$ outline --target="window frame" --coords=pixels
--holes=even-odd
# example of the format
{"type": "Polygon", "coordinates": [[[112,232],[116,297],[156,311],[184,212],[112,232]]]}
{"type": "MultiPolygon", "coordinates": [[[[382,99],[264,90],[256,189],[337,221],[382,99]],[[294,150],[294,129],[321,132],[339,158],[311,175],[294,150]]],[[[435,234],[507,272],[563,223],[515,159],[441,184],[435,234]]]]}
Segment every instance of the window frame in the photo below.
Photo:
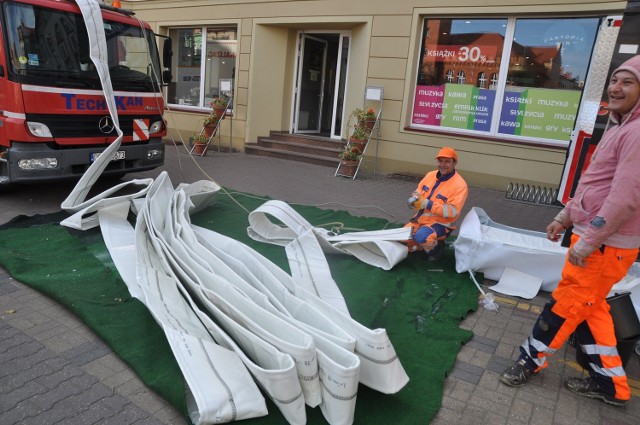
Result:
{"type": "MultiPolygon", "coordinates": [[[[505,99],[505,95],[510,65],[510,59],[518,20],[537,19],[578,19],[589,18],[597,20],[593,38],[593,44],[589,52],[590,56],[582,81],[586,82],[589,70],[593,63],[593,49],[606,14],[591,14],[589,15],[578,15],[542,16],[538,15],[478,16],[422,16],[420,21],[418,45],[419,49],[415,58],[415,73],[411,87],[412,95],[409,111],[407,130],[438,134],[449,133],[481,139],[505,142],[515,145],[539,145],[566,148],[570,143],[570,138],[563,140],[501,133],[499,124],[505,99]],[[485,80],[482,88],[495,91],[495,100],[492,107],[492,112],[490,130],[486,131],[443,126],[431,124],[418,124],[413,122],[418,91],[418,77],[422,64],[422,55],[426,34],[426,21],[440,19],[461,20],[470,19],[481,20],[502,19],[507,20],[502,48],[500,68],[497,73],[485,74],[485,80]]],[[[444,82],[441,84],[458,82],[458,73],[453,63],[442,77],[444,82]],[[452,79],[448,81],[447,77],[451,74],[452,79]]],[[[576,113],[576,118],[572,124],[572,128],[575,127],[584,95],[584,85],[580,91],[578,106],[576,113]]]]}
{"type": "MultiPolygon", "coordinates": [[[[237,79],[239,50],[239,25],[236,23],[225,23],[221,24],[212,24],[177,26],[171,26],[166,28],[166,32],[170,37],[173,32],[178,32],[184,30],[200,31],[201,37],[199,73],[198,98],[198,105],[188,105],[170,102],[167,95],[167,105],[173,109],[179,109],[197,112],[209,111],[211,108],[207,103],[206,88],[207,74],[207,40],[208,32],[213,29],[227,29],[234,30],[236,36],[235,40],[236,46],[235,51],[233,71],[231,76],[232,84],[232,97],[235,90],[235,83],[237,79]]],[[[179,58],[173,60],[171,71],[174,76],[178,77],[179,58]]],[[[233,101],[229,105],[229,112],[233,113],[233,101]]],[[[176,43],[181,43],[179,37],[174,37],[176,43]]],[[[175,101],[178,101],[177,92],[175,101]]],[[[175,49],[176,54],[179,54],[177,49],[175,49]]]]}

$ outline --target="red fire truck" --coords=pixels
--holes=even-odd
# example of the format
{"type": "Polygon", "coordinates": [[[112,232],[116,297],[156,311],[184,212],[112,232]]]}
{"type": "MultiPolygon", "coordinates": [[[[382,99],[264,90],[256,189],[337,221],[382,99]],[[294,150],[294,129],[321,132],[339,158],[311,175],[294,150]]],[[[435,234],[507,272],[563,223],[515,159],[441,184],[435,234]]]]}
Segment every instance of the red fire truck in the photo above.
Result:
{"type": "MultiPolygon", "coordinates": [[[[163,118],[162,75],[155,35],[147,24],[137,19],[132,12],[107,5],[100,5],[103,22],[102,29],[86,24],[75,1],[63,0],[0,0],[0,184],[39,182],[80,177],[102,151],[118,137],[109,112],[98,74],[89,56],[89,32],[104,31],[106,38],[108,63],[120,128],[124,134],[121,146],[103,174],[115,176],[154,168],[164,164],[164,144],[162,139],[167,130],[163,118]]],[[[170,49],[164,49],[164,60],[170,60],[170,49]]],[[[164,71],[164,79],[170,79],[170,74],[164,71]]]]}

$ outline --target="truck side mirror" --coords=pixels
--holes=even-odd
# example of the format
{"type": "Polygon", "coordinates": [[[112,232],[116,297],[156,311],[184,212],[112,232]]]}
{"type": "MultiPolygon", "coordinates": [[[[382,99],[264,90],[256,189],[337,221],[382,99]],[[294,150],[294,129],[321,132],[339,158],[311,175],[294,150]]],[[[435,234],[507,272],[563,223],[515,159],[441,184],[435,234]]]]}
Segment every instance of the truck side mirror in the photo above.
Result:
{"type": "Polygon", "coordinates": [[[171,71],[169,70],[164,70],[162,73],[162,80],[164,84],[168,84],[171,83],[172,77],[171,71]]]}
{"type": "Polygon", "coordinates": [[[163,43],[163,66],[165,70],[162,73],[162,79],[164,84],[168,84],[172,81],[171,66],[172,58],[173,54],[172,47],[172,42],[171,38],[166,38],[163,43]]]}

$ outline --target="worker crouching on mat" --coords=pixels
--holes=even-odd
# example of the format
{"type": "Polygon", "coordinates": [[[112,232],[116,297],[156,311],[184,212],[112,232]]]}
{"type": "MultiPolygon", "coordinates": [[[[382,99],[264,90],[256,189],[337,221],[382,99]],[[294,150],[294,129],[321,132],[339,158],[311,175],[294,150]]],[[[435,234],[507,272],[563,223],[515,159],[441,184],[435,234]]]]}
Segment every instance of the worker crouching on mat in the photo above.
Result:
{"type": "Polygon", "coordinates": [[[460,174],[456,172],[456,168],[458,158],[455,150],[449,147],[443,147],[437,155],[438,169],[427,173],[406,203],[408,207],[417,211],[416,215],[404,226],[412,228],[410,240],[406,241],[409,251],[424,251],[429,261],[437,261],[441,259],[444,249],[444,241],[455,228],[455,222],[459,218],[468,194],[467,184],[460,174]]]}
{"type": "Polygon", "coordinates": [[[613,285],[623,278],[637,257],[640,244],[640,174],[637,169],[640,162],[640,56],[634,56],[614,71],[608,86],[610,124],[596,148],[587,169],[581,177],[574,196],[547,227],[547,239],[557,242],[560,233],[570,226],[574,226],[570,246],[562,272],[562,278],[537,320],[528,339],[521,345],[518,361],[502,374],[500,380],[509,386],[522,386],[531,377],[547,366],[547,357],[557,351],[574,331],[577,339],[576,353],[580,364],[588,370],[589,377],[585,379],[574,377],[565,381],[564,386],[571,391],[582,396],[599,399],[616,406],[624,405],[630,398],[630,390],[622,361],[618,353],[613,321],[606,298],[613,285]]]}

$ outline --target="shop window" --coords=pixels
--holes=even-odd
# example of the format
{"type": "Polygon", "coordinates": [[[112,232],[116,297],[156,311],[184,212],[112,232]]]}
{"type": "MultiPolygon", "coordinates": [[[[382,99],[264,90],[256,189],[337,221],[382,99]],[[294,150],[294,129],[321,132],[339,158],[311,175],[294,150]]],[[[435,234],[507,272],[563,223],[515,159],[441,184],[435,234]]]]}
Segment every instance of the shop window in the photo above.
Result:
{"type": "Polygon", "coordinates": [[[484,72],[480,72],[478,75],[477,85],[475,85],[479,88],[486,88],[487,79],[486,78],[486,73],[484,72]]]}
{"type": "Polygon", "coordinates": [[[451,70],[451,69],[447,71],[446,78],[446,82],[449,83],[453,83],[454,81],[454,70],[451,70]]]}
{"type": "Polygon", "coordinates": [[[208,108],[212,98],[221,95],[219,84],[220,80],[234,80],[235,76],[237,49],[237,26],[210,26],[206,27],[169,29],[169,35],[173,41],[173,49],[174,53],[172,71],[174,82],[170,85],[168,93],[168,103],[188,107],[208,108]]]}
{"type": "Polygon", "coordinates": [[[498,74],[494,73],[491,76],[489,89],[492,90],[496,90],[498,82],[498,74]]]}
{"type": "Polygon", "coordinates": [[[567,18],[527,19],[514,17],[502,19],[425,19],[411,125],[417,128],[448,128],[454,131],[484,134],[512,140],[532,140],[559,145],[568,143],[578,109],[600,18],[567,18]]]}

